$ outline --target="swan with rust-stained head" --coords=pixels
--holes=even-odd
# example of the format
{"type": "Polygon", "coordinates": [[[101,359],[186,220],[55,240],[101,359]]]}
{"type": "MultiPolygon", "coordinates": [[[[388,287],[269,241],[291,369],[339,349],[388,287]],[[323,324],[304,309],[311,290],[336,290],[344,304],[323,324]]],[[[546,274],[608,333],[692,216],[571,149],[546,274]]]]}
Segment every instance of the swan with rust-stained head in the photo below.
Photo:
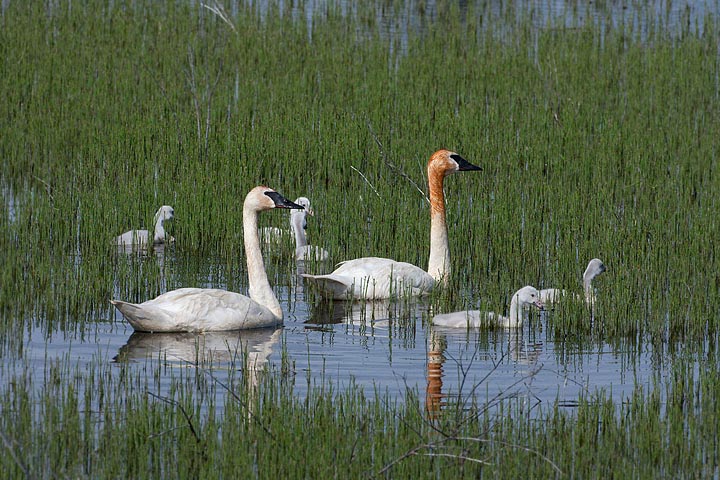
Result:
{"type": "Polygon", "coordinates": [[[165,221],[174,219],[174,210],[172,206],[164,205],[156,213],[154,219],[155,225],[154,234],[152,238],[152,242],[150,242],[150,234],[148,230],[132,230],[124,233],[116,238],[116,243],[121,246],[130,245],[148,245],[149,243],[160,244],[174,241],[174,237],[166,237],[164,226],[165,221]]]}
{"type": "MultiPolygon", "coordinates": [[[[606,271],[606,267],[600,259],[594,258],[589,263],[583,275],[583,281],[584,299],[587,304],[594,305],[595,297],[593,290],[592,281],[601,274],[606,271]]],[[[553,288],[540,290],[540,297],[543,302],[550,303],[554,303],[559,301],[568,294],[579,301],[581,298],[579,294],[569,294],[565,290],[553,288]]]]}
{"type": "Polygon", "coordinates": [[[512,297],[510,307],[509,316],[504,316],[494,312],[488,312],[476,310],[455,312],[437,315],[433,317],[432,324],[439,326],[459,328],[498,327],[512,329],[521,327],[523,322],[523,311],[526,307],[533,306],[542,309],[544,305],[540,298],[538,290],[531,286],[525,286],[517,291],[512,297]]]}
{"type": "Polygon", "coordinates": [[[171,291],[140,304],[135,304],[117,300],[110,301],[123,315],[136,331],[153,332],[180,332],[223,331],[273,326],[282,323],[283,313],[280,305],[269,283],[261,253],[257,219],[259,212],[276,208],[302,209],[303,207],[288,200],[272,189],[262,186],[257,186],[248,193],[243,204],[243,229],[249,281],[249,297],[236,293],[218,289],[184,288],[171,291]]]}
{"type": "Polygon", "coordinates": [[[319,291],[323,297],[336,299],[383,299],[405,296],[418,296],[427,294],[438,284],[446,285],[450,275],[450,266],[449,243],[446,222],[443,182],[447,175],[460,171],[482,170],[468,162],[458,154],[447,150],[439,150],[432,155],[427,166],[430,197],[431,226],[430,231],[430,253],[427,271],[414,265],[385,258],[367,257],[342,262],[336,270],[327,275],[302,275],[305,279],[319,291]]]}

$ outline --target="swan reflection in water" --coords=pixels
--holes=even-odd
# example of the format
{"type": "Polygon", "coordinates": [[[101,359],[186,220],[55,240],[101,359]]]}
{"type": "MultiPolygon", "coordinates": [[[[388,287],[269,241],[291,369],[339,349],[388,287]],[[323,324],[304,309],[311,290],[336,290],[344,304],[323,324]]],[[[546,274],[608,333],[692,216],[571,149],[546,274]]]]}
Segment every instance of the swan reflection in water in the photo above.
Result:
{"type": "Polygon", "coordinates": [[[521,385],[529,389],[534,374],[540,369],[539,359],[543,350],[543,342],[531,342],[524,338],[522,331],[496,330],[494,341],[499,348],[497,350],[493,347],[483,352],[479,346],[472,350],[472,343],[478,345],[480,332],[471,330],[460,332],[455,328],[431,326],[427,338],[427,349],[425,411],[430,419],[437,419],[442,409],[448,406],[448,397],[454,397],[457,404],[461,407],[466,404],[473,404],[467,400],[486,382],[492,382],[492,372],[499,367],[506,359],[512,362],[513,367],[525,380],[500,391],[497,397],[488,396],[487,403],[521,394],[513,388],[521,385]],[[448,368],[447,360],[450,359],[450,371],[454,365],[462,378],[458,379],[460,391],[453,392],[443,391],[444,383],[448,368]],[[488,368],[479,376],[463,378],[470,374],[469,370],[473,363],[486,364],[488,368]],[[465,344],[470,357],[448,352],[448,346],[457,351],[458,344],[465,344]]]}
{"type": "Polygon", "coordinates": [[[429,302],[425,299],[413,298],[393,301],[387,300],[336,301],[322,302],[314,306],[305,324],[320,325],[318,326],[337,324],[351,325],[363,328],[368,327],[380,329],[388,329],[392,326],[406,326],[413,325],[422,318],[422,313],[428,310],[429,302]]]}
{"type": "Polygon", "coordinates": [[[249,330],[218,332],[194,333],[151,333],[133,332],[126,345],[122,346],[114,360],[118,362],[125,362],[151,360],[160,360],[165,362],[196,366],[200,368],[211,368],[236,363],[243,365],[243,372],[248,371],[247,380],[249,385],[256,386],[259,380],[259,372],[263,371],[275,345],[279,343],[282,335],[282,328],[263,328],[249,330]]]}

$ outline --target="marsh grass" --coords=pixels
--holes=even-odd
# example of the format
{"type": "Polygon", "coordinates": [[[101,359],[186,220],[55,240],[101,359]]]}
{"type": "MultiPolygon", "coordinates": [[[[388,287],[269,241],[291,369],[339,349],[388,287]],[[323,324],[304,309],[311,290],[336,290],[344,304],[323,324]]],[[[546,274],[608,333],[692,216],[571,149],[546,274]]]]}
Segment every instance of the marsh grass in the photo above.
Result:
{"type": "MultiPolygon", "coordinates": [[[[248,419],[246,408],[227,400],[221,419],[206,391],[214,382],[180,377],[165,394],[154,375],[99,361],[87,372],[66,362],[49,367],[43,387],[28,375],[16,376],[2,387],[0,470],[10,477],[162,477],[235,476],[239,470],[266,477],[374,476],[387,467],[390,476],[556,476],[555,467],[578,476],[717,476],[717,375],[718,295],[717,218],[720,84],[715,19],[706,18],[702,33],[685,23],[674,35],[648,11],[639,26],[631,21],[539,25],[507,3],[491,15],[479,4],[464,10],[443,2],[434,11],[413,2],[421,27],[389,40],[376,12],[404,11],[402,1],[361,6],[348,16],[334,3],[314,11],[311,22],[299,21],[289,2],[261,7],[233,3],[232,25],[196,2],[5,2],[0,17],[0,147],[3,207],[0,211],[0,359],[22,351],[26,325],[48,332],[115,319],[110,297],[142,301],[180,286],[215,286],[243,292],[247,276],[243,259],[241,205],[248,189],[266,183],[290,198],[308,195],[317,213],[312,242],[329,250],[335,261],[367,255],[385,256],[425,266],[428,258],[428,207],[423,195],[427,157],[438,148],[450,148],[484,169],[482,173],[453,175],[445,181],[453,266],[452,286],[429,299],[435,312],[478,306],[502,312],[519,286],[575,288],[589,258],[601,257],[610,270],[597,281],[599,300],[592,318],[582,305],[563,305],[550,314],[549,325],[570,346],[646,341],[673,355],[705,348],[697,371],[687,366],[620,405],[605,391],[582,398],[573,416],[557,406],[535,421],[509,410],[488,418],[462,412],[451,436],[428,424],[416,399],[368,401],[359,390],[311,392],[305,400],[293,397],[288,379],[269,375],[252,407],[271,434],[248,419]],[[119,255],[111,240],[126,229],[146,227],[160,204],[174,205],[176,245],[162,253],[119,255]],[[440,443],[458,448],[445,458],[428,446],[440,443]]],[[[265,256],[272,284],[284,289],[296,266],[283,254],[265,256]]],[[[287,226],[287,216],[270,211],[260,225],[287,226]]],[[[412,326],[400,316],[397,326],[413,342],[412,326]]],[[[449,407],[446,422],[458,420],[449,407]]]]}
{"type": "Polygon", "coordinates": [[[592,392],[581,396],[572,416],[561,405],[548,405],[531,419],[520,404],[501,396],[487,406],[463,396],[449,402],[444,409],[428,417],[415,391],[409,390],[401,402],[377,391],[371,401],[354,384],[340,390],[327,383],[310,389],[305,399],[294,394],[292,375],[265,372],[257,389],[228,370],[226,383],[220,383],[200,364],[171,370],[170,389],[161,389],[163,363],[151,362],[145,365],[98,363],[89,370],[63,358],[50,367],[42,388],[31,378],[17,377],[0,391],[4,415],[0,419],[3,447],[0,463],[7,478],[60,476],[97,477],[132,476],[142,478],[169,476],[180,478],[235,475],[306,477],[324,475],[373,477],[383,476],[423,478],[436,475],[514,477],[523,473],[530,476],[601,475],[643,476],[700,474],[712,476],[716,470],[715,424],[706,420],[717,414],[718,372],[713,368],[694,368],[695,362],[678,361],[669,378],[659,379],[648,393],[640,387],[620,404],[607,392],[592,392]],[[218,393],[223,399],[222,414],[218,414],[218,393]],[[148,369],[147,374],[137,376],[137,369],[148,369]]]}
{"type": "MultiPolygon", "coordinates": [[[[716,190],[718,71],[713,22],[707,20],[702,36],[689,31],[673,37],[651,29],[640,34],[625,24],[605,32],[590,24],[571,28],[537,28],[513,17],[511,34],[502,34],[483,22],[461,21],[456,8],[441,8],[418,36],[409,31],[403,51],[394,50],[371,26],[354,25],[368,13],[345,17],[334,6],[315,13],[311,27],[272,3],[263,16],[249,7],[239,7],[232,28],[212,11],[198,6],[144,4],[126,9],[91,1],[82,8],[27,6],[12,2],[4,13],[2,78],[4,133],[2,140],[3,182],[13,192],[15,220],[3,219],[4,272],[13,286],[2,305],[17,318],[27,309],[41,311],[35,318],[49,324],[85,316],[108,298],[115,271],[108,239],[124,230],[147,225],[158,204],[171,203],[178,211],[173,231],[183,254],[216,255],[234,271],[242,273],[241,201],[252,186],[265,182],[288,196],[310,195],[320,218],[314,238],[338,260],[369,254],[387,256],[423,265],[427,262],[427,206],[419,189],[426,190],[424,164],[437,147],[450,147],[484,168],[482,173],[453,175],[446,183],[454,270],[453,287],[482,292],[497,310],[507,294],[521,285],[574,286],[587,258],[600,255],[611,268],[600,293],[613,303],[602,315],[606,335],[697,337],[718,329],[710,298],[717,294],[716,261],[709,241],[717,232],[713,200],[716,190]]],[[[157,270],[149,269],[138,277],[138,298],[155,296],[157,270]]],[[[262,224],[285,226],[286,216],[268,214],[262,224]]],[[[462,301],[451,293],[442,309],[463,308],[462,301]]]]}

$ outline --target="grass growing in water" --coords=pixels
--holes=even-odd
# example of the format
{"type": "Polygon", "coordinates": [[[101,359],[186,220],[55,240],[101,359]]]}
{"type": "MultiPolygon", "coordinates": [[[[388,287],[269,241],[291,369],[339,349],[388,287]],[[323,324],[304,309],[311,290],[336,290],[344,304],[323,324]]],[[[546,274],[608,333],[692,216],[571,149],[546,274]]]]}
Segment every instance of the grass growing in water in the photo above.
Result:
{"type": "MultiPolygon", "coordinates": [[[[441,8],[420,36],[410,31],[405,49],[381,37],[375,16],[364,11],[348,19],[334,5],[314,15],[311,28],[274,4],[265,15],[241,5],[230,26],[200,4],[92,1],[54,5],[10,1],[0,17],[0,102],[3,210],[0,216],[0,297],[2,357],[20,349],[25,322],[49,331],[113,318],[107,301],[116,290],[143,301],[161,292],[164,267],[152,256],[118,257],[110,240],[125,229],[145,227],[160,204],[175,206],[176,262],[166,287],[195,286],[203,279],[241,291],[245,276],[240,231],[240,201],[252,186],[265,182],[289,197],[309,195],[316,211],[317,242],[339,260],[373,253],[423,265],[427,262],[428,206],[413,184],[425,187],[424,164],[437,147],[451,148],[485,169],[480,176],[454,178],[446,187],[456,289],[439,298],[438,309],[461,309],[467,301],[455,291],[470,291],[497,311],[519,285],[576,287],[588,258],[601,257],[611,270],[598,281],[602,291],[593,325],[574,325],[578,309],[557,309],[557,331],[578,338],[590,334],[611,342],[648,336],[655,344],[691,345],[717,336],[718,260],[711,240],[717,237],[718,67],[715,24],[707,21],[702,36],[688,31],[672,37],[659,27],[640,32],[627,23],[616,27],[538,28],[507,11],[497,27],[483,22],[476,12],[441,8]],[[197,257],[217,258],[218,271],[205,273],[197,257]]],[[[137,393],[125,393],[124,385],[103,384],[113,408],[96,408],[108,417],[97,426],[90,410],[78,408],[80,394],[63,374],[36,400],[23,385],[3,392],[5,445],[2,467],[15,475],[140,475],[150,463],[158,476],[176,471],[192,476],[220,463],[230,472],[242,465],[257,465],[260,472],[291,467],[271,464],[306,446],[305,460],[318,450],[317,462],[301,464],[315,477],[347,464],[348,474],[374,473],[433,435],[409,401],[401,407],[365,403],[352,391],[333,398],[319,396],[301,405],[268,386],[266,410],[293,424],[292,435],[266,448],[269,436],[253,427],[255,450],[235,451],[249,426],[241,422],[246,412],[228,410],[223,424],[211,416],[198,422],[200,438],[184,428],[176,438],[158,434],[187,423],[179,405],[193,414],[193,393],[180,390],[175,405],[137,393]],[[84,445],[76,458],[57,446],[84,445]],[[57,441],[46,457],[43,438],[57,441]]],[[[679,396],[663,409],[656,392],[638,393],[624,416],[613,416],[602,396],[580,406],[575,421],[558,414],[538,424],[511,416],[492,431],[504,442],[530,446],[533,452],[467,443],[473,458],[488,458],[508,476],[529,470],[543,476],[555,474],[552,466],[535,452],[542,452],[565,470],[591,475],[610,464],[623,473],[703,471],[698,459],[718,464],[709,427],[719,415],[711,397],[718,381],[711,368],[690,385],[672,378],[672,392],[685,395],[707,417],[703,425],[679,408],[679,396]],[[622,462],[608,462],[618,445],[632,445],[622,462]],[[593,438],[598,459],[582,452],[593,438]]],[[[414,457],[392,468],[398,476],[449,468],[435,457],[414,457]]],[[[144,392],[142,375],[129,375],[127,382],[144,392]]],[[[263,221],[285,227],[287,218],[278,214],[263,221]]],[[[287,263],[268,260],[270,270],[288,269],[287,263]]]]}
{"type": "Polygon", "coordinates": [[[314,477],[322,476],[420,478],[449,475],[467,477],[486,475],[502,478],[572,476],[674,477],[715,475],[718,461],[715,423],[707,420],[718,415],[718,370],[713,367],[694,371],[693,362],[679,362],[674,374],[645,393],[641,388],[620,406],[604,391],[582,398],[571,417],[558,405],[530,419],[512,400],[483,413],[484,405],[457,409],[451,404],[435,418],[426,416],[415,393],[409,391],[403,403],[382,394],[373,402],[352,385],[340,392],[327,385],[312,389],[304,399],[293,394],[291,375],[262,374],[261,388],[254,390],[232,375],[227,385],[216,384],[205,367],[176,369],[169,394],[159,394],[162,364],[141,366],[105,364],[95,368],[73,367],[65,359],[52,367],[44,389],[37,389],[30,379],[17,378],[0,389],[2,452],[0,464],[7,478],[67,476],[101,478],[124,476],[194,478],[207,476],[314,477]],[[225,396],[223,414],[216,413],[215,391],[225,396]],[[148,374],[138,375],[138,370],[149,369],[148,374]],[[120,368],[122,376],[110,371],[120,368]]]}
{"type": "MultiPolygon", "coordinates": [[[[459,19],[454,9],[442,10],[422,35],[408,34],[407,48],[398,54],[369,24],[358,37],[353,21],[332,8],[316,13],[311,28],[272,6],[264,19],[249,7],[240,7],[231,27],[207,9],[186,4],[119,6],[97,1],[82,7],[9,4],[2,18],[2,81],[4,132],[1,142],[4,191],[12,192],[13,216],[6,196],[1,235],[4,268],[3,310],[15,319],[31,317],[50,326],[102,309],[111,292],[115,261],[109,239],[137,222],[147,224],[160,203],[172,204],[178,213],[174,230],[179,250],[219,256],[230,268],[243,270],[239,204],[247,189],[266,182],[289,196],[310,195],[318,214],[313,237],[339,260],[372,253],[424,265],[427,260],[428,207],[414,185],[425,188],[424,161],[438,147],[453,148],[484,168],[484,174],[447,183],[455,288],[469,288],[496,302],[523,284],[572,287],[588,259],[599,255],[612,270],[601,281],[607,305],[601,303],[603,334],[697,338],[717,329],[711,298],[717,295],[716,262],[709,239],[718,235],[713,199],[719,187],[713,172],[717,157],[718,60],[713,44],[714,25],[707,21],[702,37],[689,33],[674,39],[657,30],[644,39],[627,24],[603,33],[592,25],[569,29],[540,29],[518,22],[511,34],[498,35],[491,25],[459,19]]],[[[278,214],[265,222],[283,226],[287,218],[278,214]]],[[[446,309],[464,307],[450,296],[446,309]]]]}

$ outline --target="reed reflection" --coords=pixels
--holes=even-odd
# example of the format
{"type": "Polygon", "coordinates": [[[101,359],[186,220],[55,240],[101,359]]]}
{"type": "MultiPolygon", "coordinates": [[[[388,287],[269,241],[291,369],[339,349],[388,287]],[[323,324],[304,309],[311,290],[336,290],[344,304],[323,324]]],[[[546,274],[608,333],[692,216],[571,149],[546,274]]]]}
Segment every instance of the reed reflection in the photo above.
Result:
{"type": "Polygon", "coordinates": [[[428,307],[427,301],[423,299],[412,299],[412,301],[400,300],[396,301],[386,300],[343,301],[339,300],[321,302],[314,306],[306,323],[319,325],[334,324],[352,324],[358,326],[370,326],[378,328],[389,328],[392,324],[403,325],[412,325],[415,321],[428,307]]]}

